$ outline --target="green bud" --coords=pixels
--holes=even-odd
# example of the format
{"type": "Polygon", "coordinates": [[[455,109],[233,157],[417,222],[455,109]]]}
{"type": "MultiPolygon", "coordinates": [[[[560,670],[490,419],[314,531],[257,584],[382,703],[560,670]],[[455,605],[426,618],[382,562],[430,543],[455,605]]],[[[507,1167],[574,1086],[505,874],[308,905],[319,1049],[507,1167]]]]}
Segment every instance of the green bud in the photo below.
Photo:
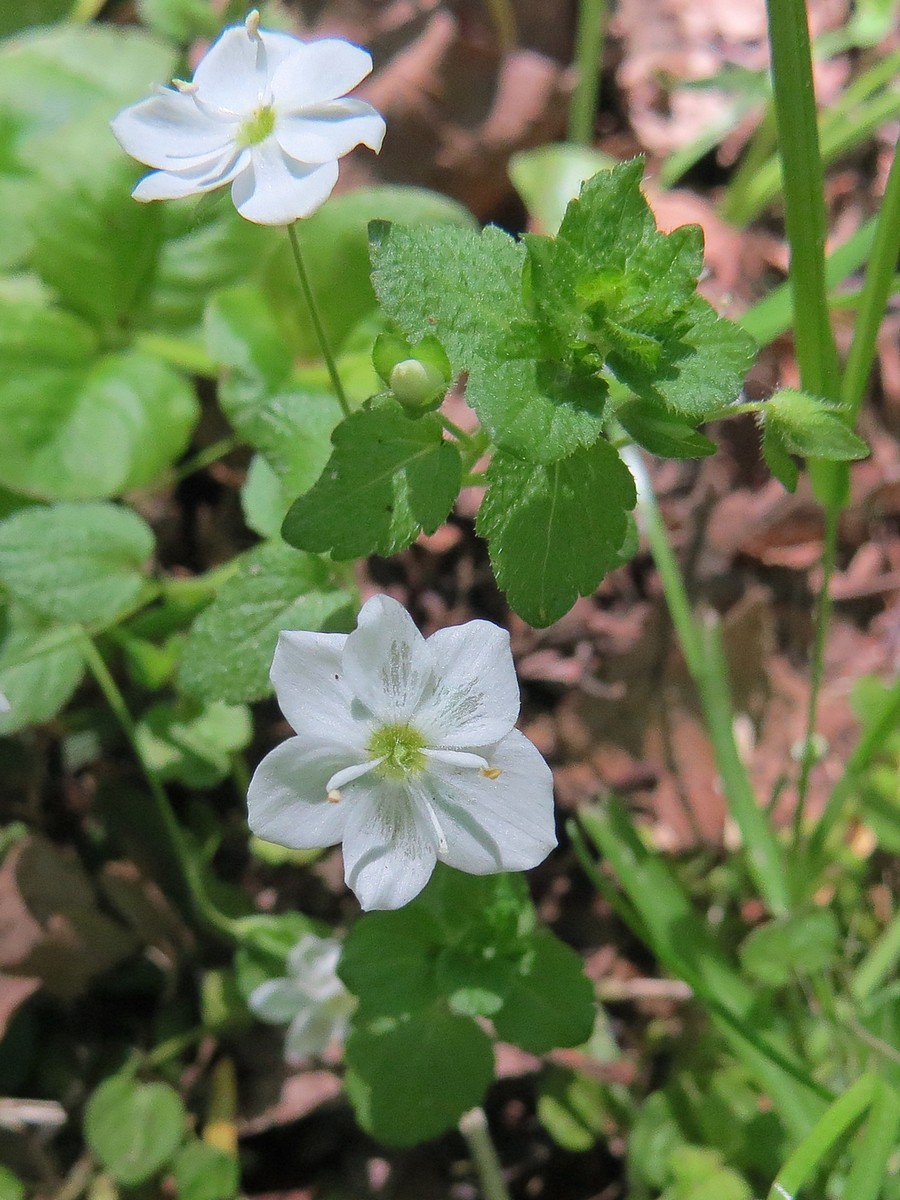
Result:
{"type": "Polygon", "coordinates": [[[412,409],[425,409],[438,406],[442,399],[447,385],[445,378],[436,368],[415,358],[408,358],[397,363],[390,372],[389,385],[397,398],[405,407],[412,409]]]}

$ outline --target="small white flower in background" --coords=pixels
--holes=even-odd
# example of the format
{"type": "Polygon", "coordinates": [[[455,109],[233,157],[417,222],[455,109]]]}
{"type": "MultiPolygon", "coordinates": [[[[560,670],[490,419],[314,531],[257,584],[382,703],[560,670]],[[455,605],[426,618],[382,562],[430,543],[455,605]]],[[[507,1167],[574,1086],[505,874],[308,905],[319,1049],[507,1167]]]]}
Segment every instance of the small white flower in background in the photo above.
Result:
{"type": "Polygon", "coordinates": [[[0,691],[0,714],[2,714],[10,711],[10,705],[8,700],[4,694],[0,691]]]}
{"type": "Polygon", "coordinates": [[[481,619],[438,631],[425,640],[402,605],[387,596],[374,596],[361,608],[356,631],[348,635],[295,631],[281,632],[270,672],[280,706],[297,734],[266,755],[254,774],[248,794],[250,828],[261,838],[293,848],[327,847],[342,841],[346,882],[365,909],[396,909],[413,899],[427,883],[437,859],[468,873],[482,874],[529,869],[541,862],[555,845],[552,776],[540,753],[514,726],[519,711],[519,691],[506,631],[481,619]]]}
{"type": "Polygon", "coordinates": [[[364,49],[336,37],[306,43],[291,34],[259,29],[259,14],[253,11],[243,25],[227,26],[199,64],[191,82],[174,81],[174,88],[160,88],[155,95],[122,111],[112,122],[113,132],[128,155],[156,169],[140,181],[132,194],[141,201],[177,198],[212,190],[230,183],[234,204],[245,219],[264,225],[287,225],[314,212],[328,198],[338,178],[338,160],[360,143],[379,151],[385,132],[385,121],[369,104],[345,95],[372,71],[372,58],[364,49]]]}
{"type": "Polygon", "coordinates": [[[356,1005],[356,999],[347,990],[335,972],[342,951],[340,941],[308,934],[303,936],[291,952],[287,961],[287,977],[269,980],[258,986],[249,996],[249,1007],[258,1018],[270,1024],[289,1024],[285,1045],[285,1059],[292,1064],[324,1051],[333,1042],[342,1042],[345,1038],[350,1017],[356,1005]]]}

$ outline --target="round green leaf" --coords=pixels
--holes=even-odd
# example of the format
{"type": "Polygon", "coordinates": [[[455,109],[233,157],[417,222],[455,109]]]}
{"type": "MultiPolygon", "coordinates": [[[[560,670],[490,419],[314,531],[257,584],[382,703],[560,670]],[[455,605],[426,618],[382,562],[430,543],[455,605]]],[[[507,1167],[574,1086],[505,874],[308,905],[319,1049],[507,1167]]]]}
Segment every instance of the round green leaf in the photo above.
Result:
{"type": "Polygon", "coordinates": [[[422,1012],[406,1020],[378,1022],[353,1032],[345,1048],[345,1060],[349,1069],[344,1081],[361,1125],[377,1139],[390,1145],[404,1146],[427,1140],[454,1126],[464,1112],[480,1103],[493,1077],[493,1051],[489,1037],[472,1021],[439,1009],[422,1012]]]}
{"type": "Polygon", "coordinates": [[[590,1038],[595,1012],[593,986],[584,974],[581,957],[547,930],[538,930],[533,936],[531,952],[524,957],[518,974],[507,991],[502,1009],[492,1018],[498,1036],[536,1054],[546,1053],[558,1047],[578,1045],[590,1038]]]}
{"type": "Polygon", "coordinates": [[[178,1200],[228,1200],[236,1195],[240,1182],[240,1169],[237,1159],[212,1145],[197,1140],[190,1142],[179,1150],[171,1167],[177,1188],[178,1200]]]}
{"type": "Polygon", "coordinates": [[[112,1176],[125,1186],[135,1186],[148,1180],[168,1162],[183,1138],[185,1129],[185,1112],[180,1096],[169,1086],[162,1083],[139,1084],[133,1079],[119,1075],[106,1079],[93,1094],[86,1108],[84,1133],[89,1146],[112,1176]]]}
{"type": "Polygon", "coordinates": [[[31,609],[14,602],[9,608],[8,619],[9,629],[0,654],[0,689],[9,702],[9,711],[0,714],[0,732],[9,733],[51,719],[67,703],[77,687],[84,673],[84,662],[81,649],[70,630],[53,627],[31,609]]]}
{"type": "Polygon", "coordinates": [[[62,622],[82,623],[97,626],[111,622],[138,597],[145,581],[141,569],[154,550],[154,536],[144,521],[130,510],[105,503],[72,503],[23,509],[0,524],[0,581],[12,594],[44,616],[62,622]]]}
{"type": "Polygon", "coordinates": [[[838,953],[840,930],[835,916],[828,909],[813,909],[812,911],[770,921],[751,932],[740,948],[741,963],[747,973],[761,982],[777,987],[786,983],[797,975],[808,977],[828,968],[838,953]]]}

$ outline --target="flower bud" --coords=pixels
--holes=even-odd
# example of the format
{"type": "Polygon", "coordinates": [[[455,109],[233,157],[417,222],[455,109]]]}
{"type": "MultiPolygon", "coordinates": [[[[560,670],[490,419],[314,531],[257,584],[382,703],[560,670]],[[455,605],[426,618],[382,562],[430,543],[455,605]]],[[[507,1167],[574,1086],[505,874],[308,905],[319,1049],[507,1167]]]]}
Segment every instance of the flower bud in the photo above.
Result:
{"type": "Polygon", "coordinates": [[[415,358],[408,358],[397,363],[390,372],[389,385],[399,401],[407,408],[421,410],[437,406],[443,397],[447,385],[444,377],[436,368],[415,358]]]}

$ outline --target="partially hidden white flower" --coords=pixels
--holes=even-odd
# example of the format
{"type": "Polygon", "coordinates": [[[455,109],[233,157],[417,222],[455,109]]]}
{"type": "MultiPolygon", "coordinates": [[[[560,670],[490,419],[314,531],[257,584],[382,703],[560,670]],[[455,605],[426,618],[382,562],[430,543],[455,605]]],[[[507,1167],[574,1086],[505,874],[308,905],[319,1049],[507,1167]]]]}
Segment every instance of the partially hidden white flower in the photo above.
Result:
{"type": "Polygon", "coordinates": [[[259,837],[294,848],[326,847],[342,841],[346,882],[365,909],[397,909],[415,897],[426,884],[438,859],[465,872],[480,874],[529,869],[541,862],[555,845],[552,776],[540,753],[514,726],[519,711],[519,693],[507,632],[481,619],[441,630],[425,640],[402,605],[388,596],[374,596],[361,608],[356,631],[348,635],[295,631],[281,632],[270,673],[280,705],[297,734],[266,755],[251,780],[248,797],[250,826],[259,837]]]}
{"type": "Polygon", "coordinates": [[[122,111],[112,122],[112,130],[127,154],[156,169],[140,181],[132,194],[141,201],[177,198],[212,190],[230,183],[233,201],[241,215],[255,223],[281,226],[311,214],[327,200],[338,179],[338,160],[360,143],[379,151],[385,132],[384,120],[369,103],[345,95],[372,71],[372,57],[363,49],[337,37],[307,42],[287,33],[259,29],[259,14],[253,11],[244,24],[227,27],[201,60],[190,83],[176,80],[173,88],[160,87],[156,94],[122,111]]]}
{"type": "Polygon", "coordinates": [[[336,971],[341,952],[340,941],[308,934],[303,936],[291,952],[287,961],[287,976],[266,981],[253,990],[248,999],[249,1006],[256,1016],[269,1024],[289,1024],[285,1044],[285,1058],[292,1064],[324,1051],[333,1042],[343,1042],[356,1001],[339,978],[336,971]]]}

